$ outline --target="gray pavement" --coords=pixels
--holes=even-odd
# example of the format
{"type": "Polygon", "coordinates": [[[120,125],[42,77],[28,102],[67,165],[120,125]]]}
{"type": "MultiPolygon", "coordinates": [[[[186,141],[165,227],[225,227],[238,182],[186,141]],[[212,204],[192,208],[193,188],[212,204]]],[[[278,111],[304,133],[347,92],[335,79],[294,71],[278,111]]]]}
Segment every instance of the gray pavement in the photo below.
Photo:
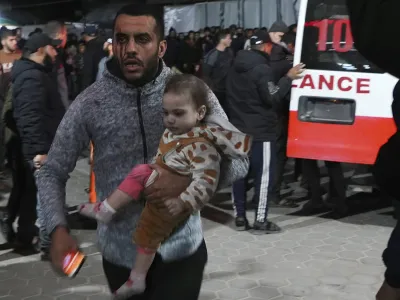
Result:
{"type": "MultiPolygon", "coordinates": [[[[295,210],[273,209],[269,216],[286,230],[283,234],[255,236],[247,232],[236,232],[231,228],[232,214],[228,195],[223,194],[203,211],[204,230],[209,253],[209,261],[206,269],[200,300],[268,299],[281,300],[372,300],[381,283],[384,270],[381,255],[395,222],[391,216],[386,213],[392,209],[386,208],[369,211],[367,206],[365,211],[339,220],[332,220],[327,213],[310,217],[297,215],[295,210]]],[[[88,257],[86,264],[75,279],[60,278],[51,269],[48,263],[40,262],[38,255],[22,256],[4,248],[0,252],[0,299],[14,300],[19,299],[40,300],[55,299],[64,300],[71,299],[75,300],[110,299],[101,265],[101,257],[95,245],[96,241],[95,232],[89,229],[78,229],[73,231],[88,257]]],[[[67,188],[68,205],[72,206],[87,201],[87,196],[84,191],[88,184],[88,168],[85,161],[81,161],[72,175],[67,188]]],[[[354,202],[359,205],[366,201],[379,205],[379,200],[367,195],[355,196],[354,202]]],[[[248,214],[251,220],[253,214],[248,214]]]]}

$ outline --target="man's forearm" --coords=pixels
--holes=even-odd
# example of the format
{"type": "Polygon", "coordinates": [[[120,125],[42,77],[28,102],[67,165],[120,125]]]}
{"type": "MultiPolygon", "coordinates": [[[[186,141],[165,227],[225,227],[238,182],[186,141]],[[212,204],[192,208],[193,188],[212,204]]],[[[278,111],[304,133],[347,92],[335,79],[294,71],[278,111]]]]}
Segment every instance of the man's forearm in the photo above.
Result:
{"type": "Polygon", "coordinates": [[[40,203],[43,215],[43,221],[46,228],[47,232],[51,233],[58,227],[68,227],[64,209],[65,205],[65,184],[58,181],[55,177],[51,176],[51,172],[46,164],[37,172],[36,178],[38,189],[38,193],[39,197],[38,200],[40,203]]]}

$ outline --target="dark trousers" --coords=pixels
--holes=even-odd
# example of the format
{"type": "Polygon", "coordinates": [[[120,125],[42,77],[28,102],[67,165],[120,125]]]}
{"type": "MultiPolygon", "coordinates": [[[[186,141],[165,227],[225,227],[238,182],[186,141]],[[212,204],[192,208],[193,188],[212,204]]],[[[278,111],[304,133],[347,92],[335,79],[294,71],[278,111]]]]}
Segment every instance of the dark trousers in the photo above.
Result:
{"type": "Polygon", "coordinates": [[[268,212],[268,205],[269,201],[276,201],[277,197],[273,184],[276,179],[276,141],[268,142],[255,141],[252,145],[252,149],[250,155],[250,168],[249,173],[246,178],[239,180],[233,184],[233,197],[235,212],[237,217],[246,217],[246,192],[249,178],[254,178],[254,185],[255,189],[254,194],[254,202],[257,203],[256,216],[256,221],[261,222],[266,221],[268,212]]]}
{"type": "MultiPolygon", "coordinates": [[[[142,294],[131,297],[126,300],[162,300],[166,299],[177,300],[198,300],[203,277],[204,269],[208,259],[207,249],[204,240],[198,250],[192,255],[179,261],[169,262],[163,262],[160,256],[157,254],[153,263],[148,273],[146,280],[146,291],[142,294]]],[[[131,270],[127,268],[115,265],[103,259],[103,267],[111,291],[114,292],[128,280],[131,270]]]]}
{"type": "Polygon", "coordinates": [[[276,168],[276,180],[274,183],[274,187],[275,193],[279,198],[281,186],[284,178],[284,172],[286,163],[288,158],[286,154],[287,150],[288,130],[288,120],[285,116],[281,116],[278,121],[280,126],[276,142],[276,161],[277,159],[276,168]]]}
{"type": "MultiPolygon", "coordinates": [[[[383,260],[386,266],[385,279],[390,286],[394,288],[400,288],[400,260],[399,256],[400,250],[400,220],[398,219],[395,227],[392,233],[388,242],[387,248],[383,251],[383,260]]],[[[393,202],[394,204],[395,214],[398,216],[400,212],[400,203],[396,198],[393,202]]]]}
{"type": "MultiPolygon", "coordinates": [[[[346,185],[341,163],[335,162],[325,161],[324,163],[328,170],[329,182],[329,194],[331,198],[336,200],[336,205],[342,205],[345,203],[346,195],[346,185]]],[[[320,176],[320,171],[318,166],[318,162],[315,160],[303,159],[303,174],[306,178],[309,185],[311,196],[311,201],[315,203],[321,203],[322,199],[321,191],[320,176]]]]}
{"type": "Polygon", "coordinates": [[[19,138],[13,136],[8,145],[9,154],[10,154],[12,174],[13,185],[7,205],[7,211],[10,221],[14,221],[19,215],[18,224],[18,236],[20,241],[30,243],[33,236],[37,235],[37,229],[35,225],[36,219],[36,201],[37,203],[36,195],[37,191],[33,172],[32,165],[24,159],[19,138]]]}

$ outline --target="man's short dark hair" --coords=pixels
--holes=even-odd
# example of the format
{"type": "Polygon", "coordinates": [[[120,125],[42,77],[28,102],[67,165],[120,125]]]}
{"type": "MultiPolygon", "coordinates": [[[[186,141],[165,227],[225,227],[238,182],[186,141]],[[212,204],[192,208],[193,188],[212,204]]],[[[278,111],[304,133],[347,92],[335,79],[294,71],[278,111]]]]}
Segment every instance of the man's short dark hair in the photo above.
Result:
{"type": "Polygon", "coordinates": [[[12,30],[6,29],[1,32],[1,40],[4,40],[10,37],[15,37],[17,35],[15,30],[12,30]]]}
{"type": "Polygon", "coordinates": [[[226,38],[228,34],[229,35],[230,34],[230,30],[228,29],[224,29],[220,31],[219,30],[217,37],[217,42],[219,43],[221,40],[226,38]]]}
{"type": "Polygon", "coordinates": [[[65,27],[65,23],[60,21],[52,20],[54,21],[51,21],[46,24],[44,32],[50,37],[54,39],[58,36],[56,35],[59,34],[65,27]]]}
{"type": "Polygon", "coordinates": [[[156,23],[155,30],[156,34],[160,40],[164,40],[164,9],[162,5],[150,4],[136,3],[134,4],[130,4],[122,7],[117,13],[114,20],[113,29],[115,30],[116,21],[119,16],[124,14],[131,16],[149,16],[154,18],[156,23]]]}

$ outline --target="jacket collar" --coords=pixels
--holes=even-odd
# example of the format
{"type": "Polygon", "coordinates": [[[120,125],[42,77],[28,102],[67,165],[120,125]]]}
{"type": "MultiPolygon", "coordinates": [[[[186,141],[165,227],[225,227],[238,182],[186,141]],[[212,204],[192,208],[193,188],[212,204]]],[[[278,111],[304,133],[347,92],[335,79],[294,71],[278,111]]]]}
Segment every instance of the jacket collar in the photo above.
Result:
{"type": "Polygon", "coordinates": [[[139,87],[133,85],[126,82],[123,77],[122,73],[115,58],[111,58],[106,64],[106,68],[104,73],[104,77],[114,82],[114,84],[121,85],[128,89],[135,90],[139,90],[145,94],[150,93],[156,89],[160,85],[164,86],[167,77],[171,74],[171,70],[165,64],[161,58],[159,61],[159,66],[156,74],[153,79],[144,85],[139,87]]]}

